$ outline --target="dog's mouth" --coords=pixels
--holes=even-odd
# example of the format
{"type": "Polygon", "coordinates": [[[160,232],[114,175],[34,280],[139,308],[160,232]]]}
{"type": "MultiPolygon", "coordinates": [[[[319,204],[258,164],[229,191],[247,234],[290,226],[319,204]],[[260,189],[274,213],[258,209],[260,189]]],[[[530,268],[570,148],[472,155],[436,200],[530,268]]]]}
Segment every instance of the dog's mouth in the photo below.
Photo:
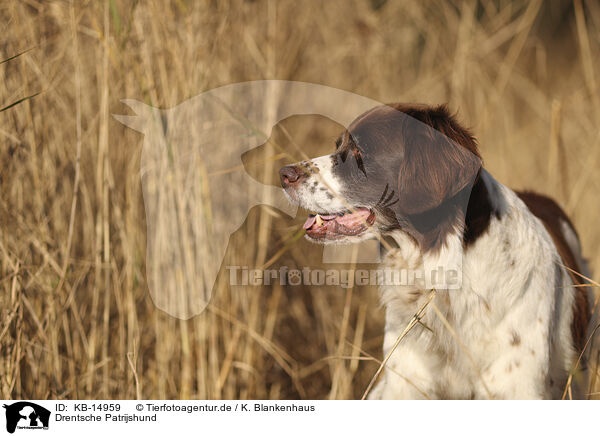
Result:
{"type": "Polygon", "coordinates": [[[333,239],[337,239],[344,236],[357,236],[365,232],[375,221],[375,214],[371,209],[365,208],[357,208],[352,211],[348,210],[332,214],[310,214],[303,227],[310,238],[320,240],[333,239]]]}

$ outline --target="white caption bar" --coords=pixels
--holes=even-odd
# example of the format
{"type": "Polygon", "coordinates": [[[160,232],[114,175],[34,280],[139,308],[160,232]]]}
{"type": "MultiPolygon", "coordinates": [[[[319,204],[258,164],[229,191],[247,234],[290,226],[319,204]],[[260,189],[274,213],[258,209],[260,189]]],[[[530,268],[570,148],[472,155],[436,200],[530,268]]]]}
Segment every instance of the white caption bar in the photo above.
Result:
{"type": "Polygon", "coordinates": [[[574,434],[592,429],[595,424],[592,419],[600,409],[597,402],[534,402],[432,401],[428,402],[354,401],[159,401],[152,400],[128,401],[65,401],[7,400],[2,402],[5,407],[0,420],[0,434],[41,435],[34,430],[44,430],[43,435],[114,435],[131,433],[156,434],[204,434],[267,435],[271,434],[306,435],[308,431],[318,435],[362,434],[379,435],[389,434],[410,435],[420,434],[507,435],[516,431],[520,434],[574,434]]]}

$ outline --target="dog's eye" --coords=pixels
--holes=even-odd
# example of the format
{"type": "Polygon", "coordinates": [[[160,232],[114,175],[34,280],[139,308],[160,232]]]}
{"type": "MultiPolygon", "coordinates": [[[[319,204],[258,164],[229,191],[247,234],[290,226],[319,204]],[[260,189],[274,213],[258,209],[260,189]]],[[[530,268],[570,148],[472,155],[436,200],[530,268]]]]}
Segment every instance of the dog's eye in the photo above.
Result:
{"type": "Polygon", "coordinates": [[[367,175],[366,172],[363,161],[361,151],[355,146],[352,151],[354,157],[357,163],[358,168],[362,171],[365,176],[367,175]]]}

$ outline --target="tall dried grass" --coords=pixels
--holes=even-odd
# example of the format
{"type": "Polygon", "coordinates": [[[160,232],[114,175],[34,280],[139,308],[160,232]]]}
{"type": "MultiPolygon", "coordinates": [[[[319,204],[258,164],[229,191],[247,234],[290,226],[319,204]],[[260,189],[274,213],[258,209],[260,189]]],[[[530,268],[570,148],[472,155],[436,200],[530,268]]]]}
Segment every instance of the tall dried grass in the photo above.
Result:
{"type": "MultiPolygon", "coordinates": [[[[597,78],[600,67],[600,7],[594,1],[512,1],[496,0],[436,2],[354,1],[307,2],[243,1],[196,2],[54,1],[4,1],[0,6],[0,60],[24,53],[0,65],[0,108],[39,93],[0,113],[0,311],[0,386],[2,398],[360,398],[381,359],[382,317],[375,288],[343,290],[329,287],[228,287],[220,281],[206,312],[188,321],[175,319],[154,308],[145,283],[146,228],[139,170],[142,136],[114,121],[109,114],[126,112],[119,99],[135,98],[157,107],[171,107],[210,88],[241,81],[275,78],[327,84],[382,101],[447,102],[478,137],[487,168],[503,182],[516,188],[531,188],[555,196],[574,219],[593,270],[600,271],[598,212],[600,197],[600,105],[597,78]]],[[[268,208],[253,208],[243,226],[231,239],[228,257],[246,265],[319,266],[322,249],[295,238],[301,221],[284,218],[268,208]]],[[[332,139],[341,127],[320,117],[295,117],[278,124],[268,144],[244,161],[248,172],[261,181],[275,184],[277,168],[284,163],[271,144],[280,143],[294,156],[296,144],[313,157],[332,148],[332,139]]],[[[591,397],[598,396],[600,385],[596,381],[591,397]]]]}

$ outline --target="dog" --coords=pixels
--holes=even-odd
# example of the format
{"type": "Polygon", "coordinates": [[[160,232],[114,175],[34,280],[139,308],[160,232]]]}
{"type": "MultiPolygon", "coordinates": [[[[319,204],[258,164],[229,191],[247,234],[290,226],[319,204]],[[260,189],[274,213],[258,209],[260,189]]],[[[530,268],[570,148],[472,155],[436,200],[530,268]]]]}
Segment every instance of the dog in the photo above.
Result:
{"type": "Polygon", "coordinates": [[[420,279],[409,283],[383,282],[378,286],[385,313],[383,355],[387,358],[384,371],[368,399],[538,399],[585,398],[587,386],[584,353],[591,317],[591,290],[583,285],[582,275],[588,275],[576,231],[568,217],[552,199],[532,192],[515,192],[498,182],[483,167],[476,140],[443,105],[390,104],[378,106],[359,116],[337,139],[334,153],[280,168],[280,181],[290,201],[311,212],[304,225],[307,240],[323,244],[346,244],[377,238],[382,248],[381,270],[417,270],[422,278],[432,276],[435,271],[455,272],[454,280],[440,280],[434,287],[420,279]],[[411,320],[417,321],[412,329],[405,331],[411,320]]]}

